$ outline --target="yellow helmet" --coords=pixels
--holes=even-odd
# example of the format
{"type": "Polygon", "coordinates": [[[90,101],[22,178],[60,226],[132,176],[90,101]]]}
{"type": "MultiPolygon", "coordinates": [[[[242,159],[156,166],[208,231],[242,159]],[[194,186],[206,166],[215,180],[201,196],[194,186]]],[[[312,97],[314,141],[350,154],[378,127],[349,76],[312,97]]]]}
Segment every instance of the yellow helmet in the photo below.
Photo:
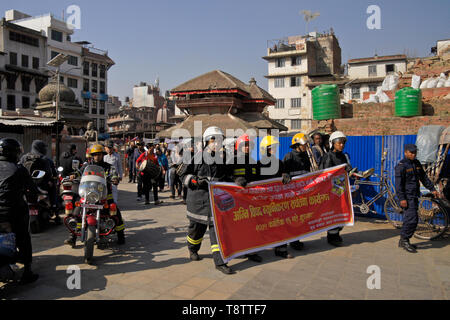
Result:
{"type": "Polygon", "coordinates": [[[96,153],[106,153],[104,147],[102,145],[98,144],[94,145],[90,148],[89,154],[92,155],[96,153]]]}
{"type": "Polygon", "coordinates": [[[295,145],[298,144],[304,145],[308,143],[308,140],[305,134],[303,133],[297,133],[297,134],[293,136],[291,146],[291,148],[294,148],[295,145]]]}
{"type": "Polygon", "coordinates": [[[279,144],[279,142],[275,137],[270,135],[271,136],[266,136],[262,139],[260,143],[260,147],[261,153],[264,153],[267,148],[267,147],[272,146],[279,144]]]}

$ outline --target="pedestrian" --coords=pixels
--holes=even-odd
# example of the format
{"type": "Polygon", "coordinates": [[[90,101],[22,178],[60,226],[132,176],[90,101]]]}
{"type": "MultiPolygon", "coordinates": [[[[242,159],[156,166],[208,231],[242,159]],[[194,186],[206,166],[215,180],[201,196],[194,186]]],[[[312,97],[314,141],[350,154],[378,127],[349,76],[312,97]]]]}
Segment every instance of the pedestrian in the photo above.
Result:
{"type": "Polygon", "coordinates": [[[409,252],[413,253],[417,252],[417,246],[411,244],[409,239],[412,237],[417,227],[418,221],[418,199],[420,195],[420,182],[437,197],[440,197],[433,184],[427,176],[420,162],[416,159],[417,151],[417,146],[413,144],[406,144],[404,147],[404,158],[395,166],[395,185],[398,198],[400,202],[400,206],[404,209],[403,214],[403,223],[399,242],[399,246],[409,252]]]}
{"type": "Polygon", "coordinates": [[[187,216],[189,220],[189,224],[187,238],[187,245],[191,261],[198,261],[202,258],[198,255],[205,232],[209,227],[209,231],[212,254],[216,269],[226,274],[233,274],[234,272],[222,259],[212,219],[208,186],[208,181],[226,181],[227,175],[223,154],[218,154],[220,159],[216,162],[216,152],[220,152],[218,143],[222,141],[224,136],[220,128],[213,126],[206,129],[203,135],[203,143],[205,147],[205,154],[210,155],[213,161],[203,161],[199,164],[195,164],[193,159],[184,171],[182,177],[183,184],[188,187],[187,200],[187,216]]]}
{"type": "Polygon", "coordinates": [[[171,179],[170,191],[171,189],[171,194],[170,198],[175,199],[175,194],[177,191],[178,198],[182,198],[182,192],[183,186],[180,175],[177,172],[178,166],[182,164],[183,158],[183,149],[182,144],[178,141],[173,142],[175,145],[171,153],[171,160],[172,166],[170,174],[171,174],[170,181],[171,179]]]}
{"type": "MultiPolygon", "coordinates": [[[[145,197],[145,203],[146,205],[150,204],[149,197],[150,190],[153,189],[153,193],[154,203],[156,206],[164,202],[158,199],[158,184],[157,180],[159,176],[151,177],[148,172],[141,170],[140,173],[142,181],[143,186],[142,191],[145,197]]],[[[147,150],[140,156],[136,162],[136,166],[139,168],[144,160],[148,161],[152,161],[155,166],[159,167],[158,161],[156,156],[154,153],[154,145],[152,142],[147,144],[147,150]]]]}
{"type": "Polygon", "coordinates": [[[156,155],[158,160],[158,164],[159,164],[162,170],[162,172],[158,180],[160,192],[162,192],[164,188],[165,182],[165,177],[168,170],[168,161],[166,156],[162,151],[160,147],[158,150],[157,148],[156,155]]]}
{"type": "MultiPolygon", "coordinates": [[[[104,157],[104,162],[108,163],[115,168],[116,172],[118,176],[119,184],[121,180],[122,181],[123,172],[122,167],[122,162],[120,158],[120,156],[115,150],[113,141],[108,141],[106,144],[106,148],[105,148],[107,153],[104,157]]],[[[112,184],[112,192],[113,198],[115,203],[118,203],[118,185],[114,184],[112,184]]]]}
{"type": "Polygon", "coordinates": [[[317,132],[312,135],[313,143],[312,147],[311,147],[313,154],[314,157],[317,164],[320,164],[324,154],[326,152],[323,146],[323,139],[322,135],[318,132],[317,132]]]}
{"type": "Polygon", "coordinates": [[[142,200],[143,190],[143,184],[142,175],[136,162],[142,154],[146,152],[144,145],[141,141],[136,143],[137,147],[134,151],[133,161],[134,161],[135,172],[135,176],[137,180],[137,201],[138,201],[142,200]]]}
{"type": "MultiPolygon", "coordinates": [[[[346,164],[346,171],[348,172],[352,171],[352,167],[350,163],[350,160],[347,154],[343,152],[347,139],[344,133],[340,131],[334,131],[330,136],[329,141],[330,147],[330,151],[324,154],[322,161],[319,167],[320,169],[324,169],[329,168],[343,164],[346,164]]],[[[344,227],[337,227],[327,231],[327,239],[328,243],[332,245],[337,247],[342,246],[343,239],[340,235],[340,231],[342,231],[344,227]]]]}
{"type": "Polygon", "coordinates": [[[128,176],[129,174],[128,181],[130,183],[135,183],[136,178],[135,177],[135,166],[134,151],[136,147],[134,143],[134,141],[131,141],[129,146],[126,151],[127,164],[128,168],[128,176]]]}

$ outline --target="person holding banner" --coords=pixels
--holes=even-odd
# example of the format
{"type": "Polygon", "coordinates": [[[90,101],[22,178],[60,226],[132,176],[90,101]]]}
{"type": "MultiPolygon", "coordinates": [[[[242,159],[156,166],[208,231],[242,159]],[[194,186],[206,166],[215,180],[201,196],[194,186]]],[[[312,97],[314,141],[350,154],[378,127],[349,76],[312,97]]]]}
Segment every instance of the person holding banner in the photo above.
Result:
{"type": "MultiPolygon", "coordinates": [[[[307,150],[308,139],[304,133],[299,133],[293,136],[290,148],[294,150],[285,155],[283,162],[285,173],[282,174],[284,184],[289,183],[292,176],[302,175],[311,171],[311,163],[308,155],[307,150]]],[[[290,245],[293,249],[298,251],[303,249],[304,243],[297,240],[290,243],[290,245]]]]}
{"type": "MultiPolygon", "coordinates": [[[[330,136],[329,142],[330,144],[330,152],[324,154],[323,158],[319,167],[320,169],[324,169],[329,168],[343,164],[347,164],[346,171],[349,172],[352,170],[349,159],[347,154],[343,153],[347,139],[344,133],[340,131],[334,131],[330,136]]],[[[339,233],[342,231],[343,227],[338,227],[327,231],[327,239],[328,243],[332,245],[337,247],[342,246],[342,238],[339,233]]]]}
{"type": "MultiPolygon", "coordinates": [[[[227,165],[228,173],[229,176],[233,182],[242,187],[246,187],[247,183],[260,180],[260,169],[257,162],[251,158],[250,149],[253,148],[253,143],[250,139],[249,134],[243,134],[236,140],[235,149],[236,154],[235,154],[233,163],[227,165]]],[[[246,257],[250,260],[256,262],[262,262],[262,257],[257,254],[247,254],[246,257]]]]}
{"type": "MultiPolygon", "coordinates": [[[[261,140],[260,147],[261,156],[263,160],[265,159],[267,161],[259,161],[258,165],[260,169],[260,177],[262,181],[269,178],[280,177],[285,173],[284,166],[282,161],[276,157],[276,149],[279,145],[279,141],[273,136],[266,136],[261,140]],[[271,161],[278,161],[274,168],[273,167],[274,165],[271,161]],[[272,167],[275,171],[275,173],[271,172],[272,167]]],[[[290,259],[294,257],[288,252],[288,248],[287,244],[284,244],[274,248],[275,255],[286,259],[290,259]]],[[[284,184],[288,183],[288,181],[284,180],[284,184]]]]}
{"type": "Polygon", "coordinates": [[[213,258],[216,268],[225,274],[233,274],[234,272],[222,259],[212,219],[209,195],[209,181],[226,181],[226,170],[224,162],[224,155],[219,154],[220,143],[223,141],[224,135],[220,128],[213,126],[206,129],[203,135],[203,141],[205,148],[203,161],[199,164],[194,164],[194,157],[191,162],[181,174],[181,178],[184,185],[188,188],[186,201],[187,203],[187,216],[189,220],[187,239],[188,250],[192,261],[198,261],[202,259],[198,254],[206,229],[209,228],[210,239],[213,258]]]}

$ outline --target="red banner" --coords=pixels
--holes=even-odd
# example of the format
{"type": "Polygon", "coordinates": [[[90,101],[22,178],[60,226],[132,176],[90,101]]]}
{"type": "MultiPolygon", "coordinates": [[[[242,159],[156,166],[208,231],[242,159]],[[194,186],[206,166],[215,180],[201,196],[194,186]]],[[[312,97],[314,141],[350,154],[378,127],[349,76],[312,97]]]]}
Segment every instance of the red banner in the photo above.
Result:
{"type": "Polygon", "coordinates": [[[225,262],[239,256],[284,244],[341,226],[353,226],[354,220],[349,180],[344,165],[335,167],[300,176],[294,177],[290,183],[285,185],[281,183],[281,178],[276,178],[250,183],[244,188],[233,183],[215,182],[210,184],[211,205],[215,229],[221,254],[225,262]]]}

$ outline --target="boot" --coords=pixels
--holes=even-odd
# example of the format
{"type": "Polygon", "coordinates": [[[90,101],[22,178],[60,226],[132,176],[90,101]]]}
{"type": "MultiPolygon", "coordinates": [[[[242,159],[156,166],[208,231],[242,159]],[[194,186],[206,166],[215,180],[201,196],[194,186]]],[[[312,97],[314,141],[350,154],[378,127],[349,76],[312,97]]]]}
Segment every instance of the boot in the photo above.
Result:
{"type": "Polygon", "coordinates": [[[415,246],[410,244],[409,239],[405,239],[401,238],[399,242],[399,247],[400,247],[411,253],[415,253],[417,252],[416,248],[418,248],[415,246]]]}
{"type": "Polygon", "coordinates": [[[327,239],[328,243],[334,246],[338,247],[342,246],[343,239],[342,241],[342,239],[338,233],[336,234],[332,234],[328,233],[327,235],[327,239]]]}
{"type": "Polygon", "coordinates": [[[203,259],[198,255],[198,253],[196,252],[190,252],[190,260],[195,261],[199,261],[203,259]]]}
{"type": "Polygon", "coordinates": [[[247,254],[246,257],[251,261],[258,262],[258,263],[262,262],[263,259],[257,254],[247,254]]]}
{"type": "Polygon", "coordinates": [[[125,244],[125,240],[124,231],[122,230],[123,231],[118,231],[117,233],[118,239],[117,244],[121,245],[125,244]]]}
{"type": "Polygon", "coordinates": [[[28,284],[36,281],[39,277],[39,275],[34,273],[31,271],[31,267],[26,265],[24,269],[24,271],[20,280],[19,283],[22,285],[28,284]]]}
{"type": "Polygon", "coordinates": [[[275,249],[275,255],[285,259],[292,259],[293,257],[293,256],[289,254],[287,250],[286,251],[282,251],[277,249],[275,249]]]}
{"type": "Polygon", "coordinates": [[[72,248],[75,248],[76,244],[76,242],[77,236],[75,235],[70,235],[69,238],[64,241],[64,245],[65,244],[72,246],[72,248]]]}
{"type": "Polygon", "coordinates": [[[229,275],[229,274],[233,274],[235,273],[227,264],[223,264],[221,265],[217,265],[216,268],[217,269],[223,273],[229,275]]]}
{"type": "Polygon", "coordinates": [[[303,249],[304,245],[304,243],[299,241],[293,241],[295,242],[291,242],[290,245],[293,249],[299,251],[303,249]]]}

